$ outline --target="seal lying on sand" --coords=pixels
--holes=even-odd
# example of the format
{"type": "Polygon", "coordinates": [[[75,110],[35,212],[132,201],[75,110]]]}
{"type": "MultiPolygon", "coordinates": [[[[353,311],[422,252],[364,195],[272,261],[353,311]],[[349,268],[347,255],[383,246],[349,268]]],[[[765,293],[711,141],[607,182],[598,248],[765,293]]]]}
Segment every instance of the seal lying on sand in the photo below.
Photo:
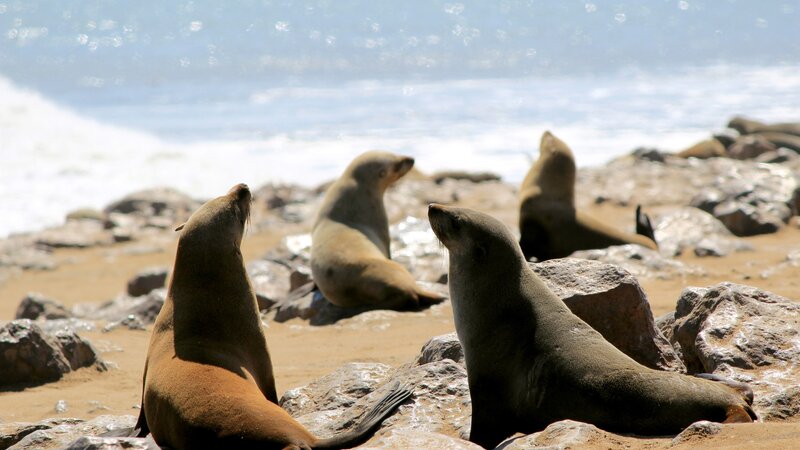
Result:
{"type": "Polygon", "coordinates": [[[615,245],[637,244],[653,249],[657,249],[652,228],[648,230],[641,228],[642,224],[649,223],[649,219],[642,217],[641,211],[637,208],[637,234],[625,233],[606,225],[576,209],[574,196],[576,167],[573,155],[568,146],[547,130],[541,138],[539,158],[529,171],[520,188],[520,207],[519,226],[521,234],[520,245],[526,258],[536,257],[540,261],[555,258],[565,257],[578,250],[604,248],[615,245]]]}
{"type": "Polygon", "coordinates": [[[767,124],[757,121],[745,118],[740,116],[736,116],[729,121],[728,127],[736,130],[741,134],[750,134],[768,132],[782,133],[800,136],[800,122],[796,123],[789,123],[767,124]]]}
{"type": "Polygon", "coordinates": [[[432,204],[429,208],[429,218],[434,232],[449,251],[450,268],[449,283],[456,330],[464,351],[472,405],[471,441],[491,449],[503,439],[517,432],[529,434],[543,429],[552,422],[568,419],[590,423],[609,431],[647,435],[674,434],[699,419],[720,422],[750,422],[757,418],[750,406],[752,395],[721,383],[675,373],[658,371],[642,366],[610,344],[597,332],[570,311],[530,268],[508,228],[492,217],[475,211],[432,204]]]}
{"type": "Polygon", "coordinates": [[[384,397],[354,430],[326,440],[317,439],[278,405],[272,367],[252,287],[244,266],[240,249],[245,224],[249,217],[251,196],[248,186],[241,184],[232,188],[226,195],[207,202],[183,225],[166,300],[154,324],[145,367],[142,406],[137,428],[139,437],[145,435],[149,429],[158,445],[176,449],[193,448],[240,448],[279,449],[338,448],[356,445],[368,437],[371,430],[411,394],[407,389],[397,387],[384,397]]]}
{"type": "Polygon", "coordinates": [[[439,302],[445,299],[437,294],[428,292],[419,287],[409,272],[401,265],[391,260],[388,220],[383,203],[383,195],[387,188],[411,169],[414,163],[412,158],[379,151],[370,151],[359,156],[351,162],[339,179],[329,187],[320,208],[312,232],[311,266],[313,278],[323,295],[333,304],[343,307],[372,306],[376,308],[397,309],[417,308],[439,302]]]}

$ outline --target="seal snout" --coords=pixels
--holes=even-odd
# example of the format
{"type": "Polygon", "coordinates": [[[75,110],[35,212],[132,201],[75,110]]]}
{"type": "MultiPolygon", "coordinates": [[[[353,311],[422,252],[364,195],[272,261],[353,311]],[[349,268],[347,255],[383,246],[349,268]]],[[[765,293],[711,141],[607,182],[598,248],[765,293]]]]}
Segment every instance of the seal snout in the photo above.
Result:
{"type": "Polygon", "coordinates": [[[238,205],[243,217],[243,221],[249,220],[250,210],[250,204],[252,200],[252,196],[248,184],[240,183],[231,188],[228,193],[228,196],[232,198],[238,205]]]}
{"type": "Polygon", "coordinates": [[[415,162],[414,158],[410,157],[401,157],[399,161],[395,164],[395,169],[401,176],[407,173],[414,166],[415,162]]]}
{"type": "Polygon", "coordinates": [[[429,204],[428,213],[429,220],[431,227],[438,239],[444,244],[451,228],[450,223],[450,215],[447,210],[447,207],[436,203],[429,204]]]}

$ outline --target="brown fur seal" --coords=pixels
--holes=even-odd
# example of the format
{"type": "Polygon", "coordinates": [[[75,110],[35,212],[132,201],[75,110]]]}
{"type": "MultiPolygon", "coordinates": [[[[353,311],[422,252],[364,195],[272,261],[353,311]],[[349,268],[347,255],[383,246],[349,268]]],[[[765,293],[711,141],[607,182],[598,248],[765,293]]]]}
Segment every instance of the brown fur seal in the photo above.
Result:
{"type": "MultiPolygon", "coordinates": [[[[654,240],[643,235],[626,233],[615,229],[588,216],[575,208],[575,185],[576,167],[573,155],[568,146],[546,130],[541,139],[539,157],[526,176],[520,188],[520,209],[519,226],[521,234],[520,245],[526,258],[536,257],[540,261],[548,259],[565,257],[578,250],[594,249],[633,243],[653,249],[658,248],[654,240]]],[[[644,222],[637,219],[637,223],[644,222]]]]}
{"type": "Polygon", "coordinates": [[[401,265],[391,260],[388,220],[383,203],[383,195],[387,188],[411,169],[414,163],[412,158],[379,151],[371,151],[358,156],[346,169],[339,179],[329,187],[319,211],[312,232],[311,268],[314,280],[324,296],[332,303],[340,307],[372,306],[376,308],[405,309],[428,305],[443,300],[441,296],[421,289],[407,270],[401,265]]]}
{"type": "Polygon", "coordinates": [[[800,136],[786,133],[767,131],[754,134],[762,137],[777,147],[784,147],[800,153],[800,136]]]}
{"type": "Polygon", "coordinates": [[[429,218],[434,232],[449,251],[450,268],[449,283],[456,330],[464,351],[472,404],[471,441],[490,449],[515,432],[533,433],[556,421],[568,419],[590,423],[608,431],[649,435],[674,434],[699,419],[720,422],[751,422],[756,418],[744,394],[727,385],[671,372],[663,372],[644,367],[617,349],[568,309],[530,268],[508,228],[490,216],[472,210],[434,205],[429,206],[429,218]]]}
{"type": "Polygon", "coordinates": [[[250,210],[251,195],[247,185],[240,184],[232,188],[227,195],[209,201],[193,214],[182,229],[166,300],[154,324],[145,367],[142,407],[138,425],[140,436],[149,430],[158,445],[177,449],[194,448],[238,448],[283,449],[336,448],[359,443],[388,414],[411,394],[404,388],[396,388],[380,401],[372,412],[354,430],[327,440],[317,439],[278,405],[272,366],[256,304],[256,299],[242,259],[240,245],[250,210]]]}
{"type": "Polygon", "coordinates": [[[789,134],[800,136],[800,123],[787,123],[769,124],[745,118],[740,116],[736,116],[729,121],[728,127],[736,130],[742,134],[749,134],[765,132],[773,132],[789,134]]]}
{"type": "Polygon", "coordinates": [[[684,150],[676,153],[676,156],[683,158],[688,158],[692,157],[700,159],[706,159],[714,157],[725,157],[727,154],[725,146],[716,138],[712,138],[699,142],[684,150]]]}

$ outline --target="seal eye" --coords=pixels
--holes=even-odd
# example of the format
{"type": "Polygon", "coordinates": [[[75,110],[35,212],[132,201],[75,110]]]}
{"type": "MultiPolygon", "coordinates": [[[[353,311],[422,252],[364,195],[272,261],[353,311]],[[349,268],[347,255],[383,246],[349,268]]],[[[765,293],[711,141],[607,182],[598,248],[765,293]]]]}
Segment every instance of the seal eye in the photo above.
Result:
{"type": "Polygon", "coordinates": [[[379,173],[379,177],[383,178],[384,177],[387,175],[387,170],[385,169],[381,169],[379,173]]]}

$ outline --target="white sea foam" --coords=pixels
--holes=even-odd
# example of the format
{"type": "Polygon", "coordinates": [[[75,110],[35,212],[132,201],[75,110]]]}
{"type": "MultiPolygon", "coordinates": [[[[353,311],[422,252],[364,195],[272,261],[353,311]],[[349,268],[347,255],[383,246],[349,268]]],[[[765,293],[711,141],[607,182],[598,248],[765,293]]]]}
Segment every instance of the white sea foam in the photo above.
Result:
{"type": "Polygon", "coordinates": [[[72,110],[0,78],[0,218],[0,238],[10,233],[33,230],[60,223],[67,212],[83,206],[99,208],[135,190],[156,186],[172,186],[201,199],[218,195],[237,182],[245,182],[254,187],[273,180],[313,185],[336,176],[357,153],[378,147],[416,157],[420,170],[460,169],[494,171],[513,183],[522,179],[537,151],[539,135],[548,128],[572,146],[580,166],[599,164],[641,145],[677,151],[722,128],[730,116],[741,113],[767,121],[800,120],[800,71],[797,67],[751,68],[719,66],[663,75],[629,72],[597,78],[526,78],[425,82],[355,82],[341,85],[280,88],[240,86],[235,94],[209,104],[191,104],[192,87],[185,88],[180,98],[159,97],[158,103],[134,99],[118,104],[84,102],[72,110]]]}

